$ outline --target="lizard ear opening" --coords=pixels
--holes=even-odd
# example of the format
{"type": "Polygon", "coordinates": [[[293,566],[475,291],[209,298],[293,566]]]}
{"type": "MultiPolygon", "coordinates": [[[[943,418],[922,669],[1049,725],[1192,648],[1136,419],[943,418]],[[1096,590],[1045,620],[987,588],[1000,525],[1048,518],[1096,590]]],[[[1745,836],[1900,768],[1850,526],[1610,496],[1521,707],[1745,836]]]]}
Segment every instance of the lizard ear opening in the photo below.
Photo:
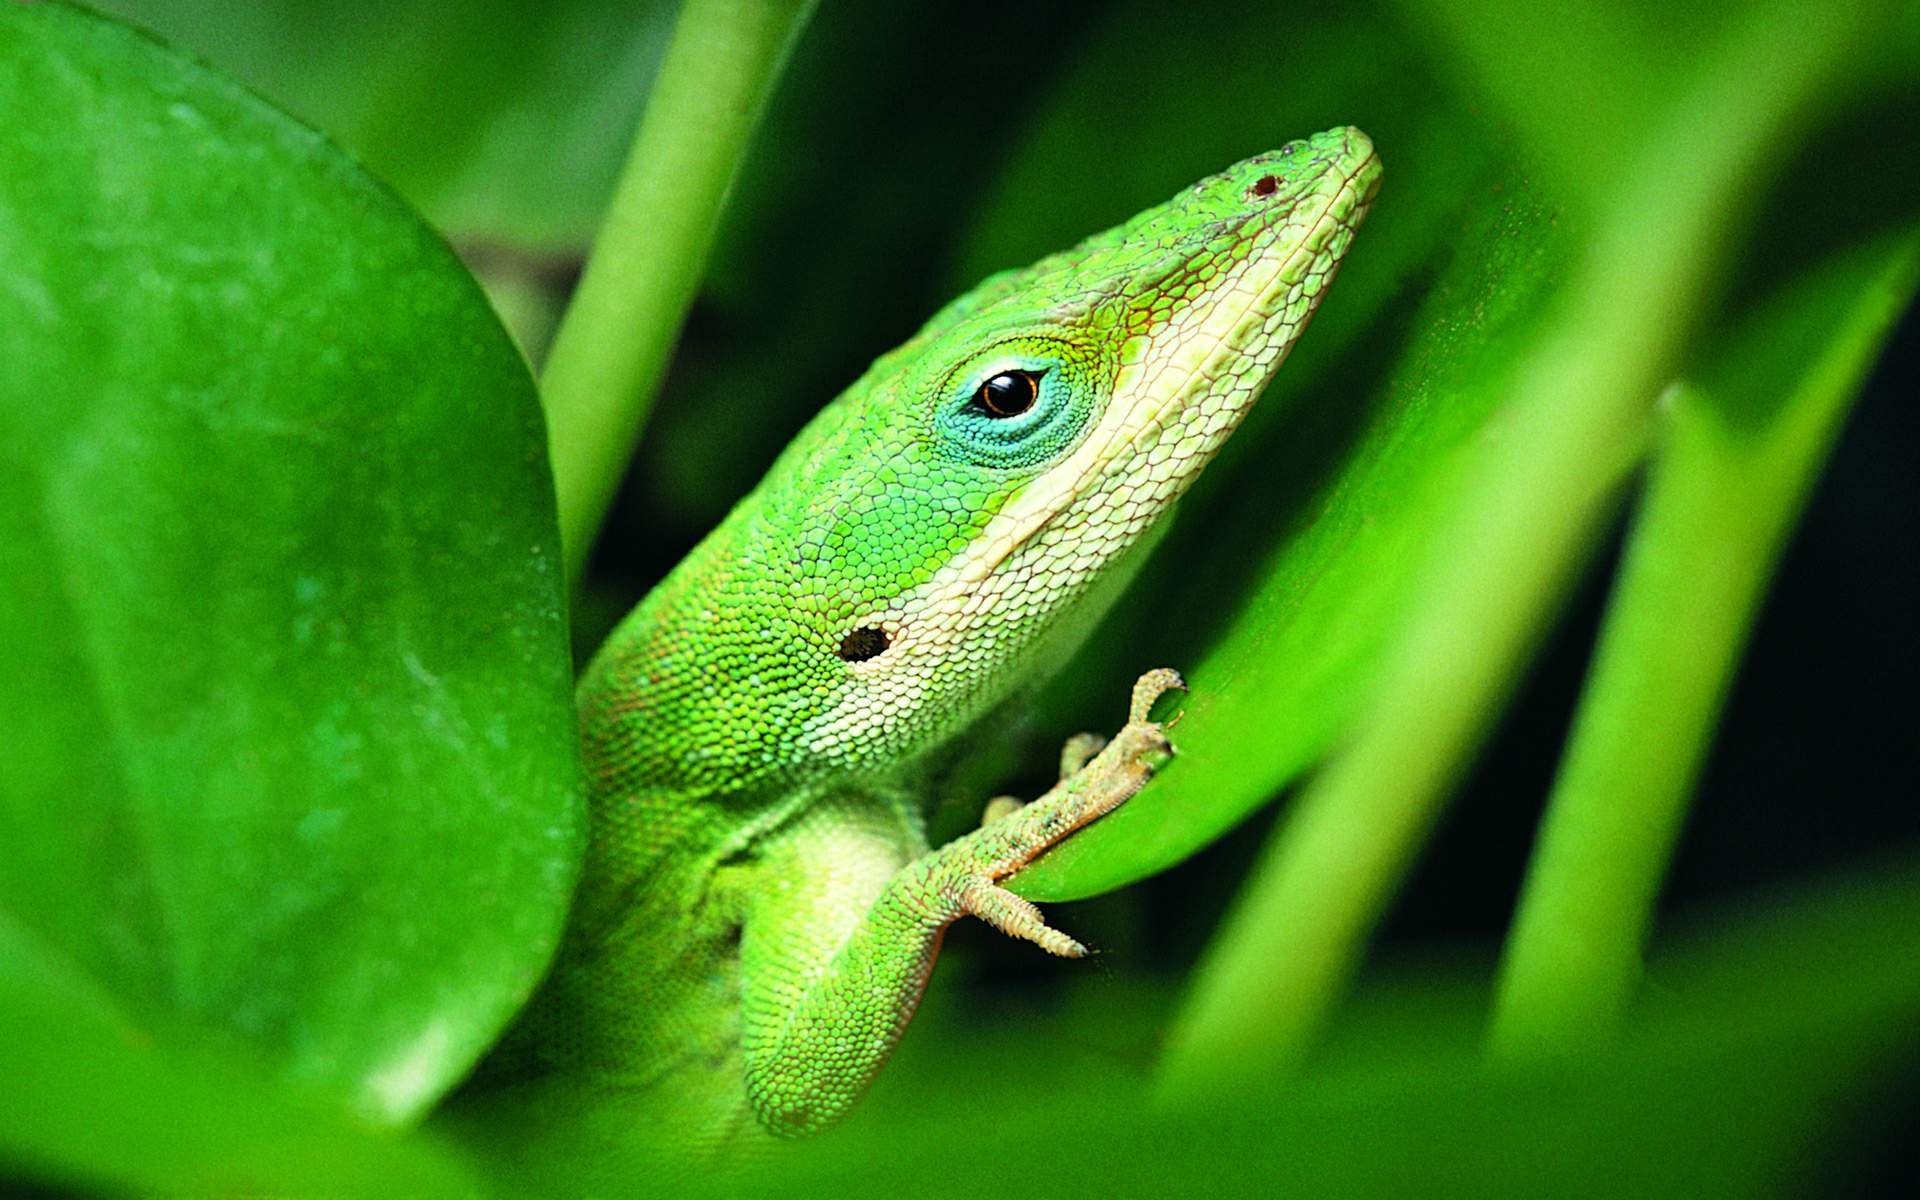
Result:
{"type": "Polygon", "coordinates": [[[849,662],[859,662],[871,659],[886,651],[892,642],[889,635],[882,627],[864,626],[850,631],[843,637],[837,650],[838,657],[849,662]]]}

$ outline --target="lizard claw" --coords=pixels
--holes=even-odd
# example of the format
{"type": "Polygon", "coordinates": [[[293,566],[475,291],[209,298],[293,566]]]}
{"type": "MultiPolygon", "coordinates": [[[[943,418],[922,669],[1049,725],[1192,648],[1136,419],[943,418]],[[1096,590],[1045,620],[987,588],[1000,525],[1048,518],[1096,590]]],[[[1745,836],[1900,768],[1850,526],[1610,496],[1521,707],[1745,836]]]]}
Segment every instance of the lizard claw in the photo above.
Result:
{"type": "Polygon", "coordinates": [[[1154,704],[1166,693],[1173,690],[1186,691],[1187,685],[1179,673],[1171,668],[1157,668],[1142,675],[1136,682],[1132,691],[1129,724],[1146,724],[1154,704]]]}

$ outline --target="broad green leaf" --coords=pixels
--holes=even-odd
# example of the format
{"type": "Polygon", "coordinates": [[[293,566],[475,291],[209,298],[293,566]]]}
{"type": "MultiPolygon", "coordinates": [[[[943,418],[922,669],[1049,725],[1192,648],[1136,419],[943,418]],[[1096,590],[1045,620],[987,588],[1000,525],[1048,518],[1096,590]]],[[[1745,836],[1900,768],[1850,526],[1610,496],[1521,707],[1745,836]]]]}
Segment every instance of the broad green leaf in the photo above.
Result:
{"type": "Polygon", "coordinates": [[[291,1097],[242,1053],[164,1021],[134,1018],[70,964],[48,956],[42,944],[19,930],[0,912],[0,1059],[6,1073],[0,1104],[0,1187],[20,1180],[137,1194],[367,1196],[476,1194],[477,1182],[463,1164],[428,1140],[361,1128],[325,1106],[291,1097]]]}
{"type": "Polygon", "coordinates": [[[1151,789],[1020,876],[1018,890],[1041,899],[1090,895],[1173,864],[1230,827],[1321,755],[1362,702],[1373,661],[1405,598],[1418,546],[1453,458],[1499,399],[1500,374],[1558,276],[1574,227],[1499,154],[1497,137],[1437,82],[1418,45],[1377,13],[1326,12],[1309,21],[1244,4],[1234,15],[1257,32],[1212,61],[1210,78],[1246,103],[1237,124],[1209,124],[1204,145],[1177,133],[1178,85],[1215,52],[1212,35],[1147,4],[1118,20],[1019,156],[977,242],[983,263],[1026,253],[1025,242],[1062,241],[1069,225],[1097,226],[1101,191],[1085,187],[1079,209],[1018,233],[1025,212],[1064,209],[1053,178],[1100,177],[1103,162],[1145,160],[1174,182],[1234,157],[1334,123],[1355,123],[1373,136],[1386,168],[1380,196],[1325,304],[1265,397],[1197,486],[1153,565],[1049,695],[1044,725],[1100,727],[1115,715],[1133,674],[1162,663],[1186,670],[1193,687],[1176,740],[1181,755],[1151,789]],[[1119,145],[1087,144],[1080,134],[1123,77],[1170,98],[1169,127],[1138,144],[1165,149],[1122,156],[1119,145]],[[1258,48],[1281,39],[1314,70],[1294,75],[1283,92],[1265,85],[1272,63],[1258,48]]]}
{"type": "MultiPolygon", "coordinates": [[[[1034,898],[1071,898],[1104,891],[1176,863],[1283,788],[1336,743],[1366,700],[1383,649],[1395,638],[1436,549],[1463,460],[1520,433],[1488,423],[1523,363],[1542,376],[1578,369],[1598,388],[1630,388],[1649,401],[1720,281],[1720,266],[1739,257],[1734,221],[1790,163],[1791,141],[1756,165],[1723,162],[1740,133],[1737,101],[1721,105],[1710,140],[1688,130],[1697,85],[1719,100],[1752,82],[1721,49],[1703,85],[1679,66],[1661,85],[1660,102],[1678,131],[1643,140],[1634,190],[1619,188],[1612,240],[1601,246],[1585,209],[1568,208],[1513,169],[1496,167],[1476,193],[1439,186],[1496,135],[1469,117],[1472,101],[1452,94],[1408,117],[1368,112],[1374,84],[1351,70],[1332,71],[1332,81],[1361,80],[1347,103],[1378,143],[1387,169],[1375,208],[1318,318],[1243,432],[1202,480],[1144,593],[1104,628],[1056,699],[1071,697],[1075,714],[1111,711],[1125,684],[1112,673],[1117,648],[1125,647],[1128,673],[1165,660],[1189,670],[1194,689],[1176,742],[1181,754],[1151,790],[1025,872],[1017,887],[1034,898]],[[1715,211],[1731,215],[1684,244],[1651,236],[1703,211],[1702,189],[1725,177],[1715,211]],[[1541,310],[1583,304],[1561,322],[1561,342],[1545,346],[1541,310]],[[1563,265],[1574,250],[1595,259],[1576,297],[1563,265]],[[1643,282],[1672,282],[1643,302],[1630,299],[1643,282]]],[[[1365,38],[1371,60],[1403,53],[1394,78],[1419,81],[1429,43],[1365,38]]],[[[1784,238],[1805,240],[1835,204],[1822,195],[1774,227],[1784,238]]],[[[1800,79],[1783,123],[1800,130],[1820,81],[1800,79]]],[[[1762,60],[1778,28],[1750,17],[1738,33],[1762,60]]],[[[1837,47],[1857,43],[1858,22],[1834,20],[1820,27],[1837,47]]],[[[1338,51],[1310,43],[1309,60],[1346,63],[1338,51]]],[[[1839,158],[1825,141],[1810,150],[1825,171],[1839,158]]],[[[1166,46],[1176,31],[1147,39],[1136,28],[1124,42],[1166,46]]],[[[1874,193],[1882,208],[1898,208],[1883,185],[1874,193]]],[[[1589,459],[1616,453],[1594,443],[1589,459]]]]}
{"type": "Polygon", "coordinates": [[[1378,691],[1329,763],[1295,801],[1205,955],[1168,1044],[1162,1079],[1169,1090],[1208,1088],[1241,1074],[1271,1076],[1302,1056],[1335,1010],[1379,921],[1584,563],[1603,545],[1610,518],[1652,436],[1659,398],[1687,364],[1695,328],[1710,316],[1757,206],[1796,146],[1802,119],[1860,29],[1839,10],[1786,38],[1770,17],[1790,0],[1749,19],[1691,76],[1677,81],[1667,113],[1582,241],[1577,264],[1553,298],[1539,333],[1510,345],[1517,355],[1499,408],[1448,491],[1427,534],[1404,556],[1414,560],[1418,594],[1381,655],[1378,691]]]}
{"type": "MultiPolygon", "coordinates": [[[[0,510],[0,690],[8,699],[0,777],[0,925],[147,1031],[198,1027],[240,1044],[284,1081],[382,1122],[411,1118],[471,1065],[533,985],[555,940],[577,860],[579,782],[552,504],[537,400],[524,365],[447,247],[338,151],[240,88],[109,22],[60,5],[6,5],[0,14],[0,510]]],[[[0,1043],[0,1079],[30,1046],[13,1024],[0,1043]]]]}

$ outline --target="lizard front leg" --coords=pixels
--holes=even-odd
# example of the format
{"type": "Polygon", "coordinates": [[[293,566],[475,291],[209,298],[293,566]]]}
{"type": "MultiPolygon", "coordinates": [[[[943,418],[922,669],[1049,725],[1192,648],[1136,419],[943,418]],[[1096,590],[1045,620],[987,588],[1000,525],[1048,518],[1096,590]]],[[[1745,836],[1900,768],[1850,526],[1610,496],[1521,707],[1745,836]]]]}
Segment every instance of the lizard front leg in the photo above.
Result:
{"type": "Polygon", "coordinates": [[[885,867],[902,846],[899,824],[889,822],[875,805],[815,807],[768,844],[749,903],[742,940],[743,1044],[748,1097],[763,1126],[778,1135],[797,1135],[822,1128],[841,1116],[862,1094],[903,1033],[918,1003],[946,926],[970,914],[1063,957],[1085,954],[1083,945],[1047,925],[1037,907],[999,884],[1065,837],[1122,804],[1146,783],[1158,758],[1170,751],[1163,727],[1147,718],[1160,694],[1183,685],[1170,669],[1144,675],[1134,687],[1129,722],[1106,747],[1040,798],[940,848],[907,861],[888,876],[885,867]]]}

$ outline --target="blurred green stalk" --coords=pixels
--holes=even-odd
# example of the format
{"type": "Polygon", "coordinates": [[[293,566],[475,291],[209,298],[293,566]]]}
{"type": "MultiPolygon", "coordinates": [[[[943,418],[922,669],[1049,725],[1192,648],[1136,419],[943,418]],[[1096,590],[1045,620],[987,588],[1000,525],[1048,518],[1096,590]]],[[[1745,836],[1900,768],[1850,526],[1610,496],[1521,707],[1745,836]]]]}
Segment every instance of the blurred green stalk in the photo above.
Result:
{"type": "Polygon", "coordinates": [[[1773,569],[1845,416],[1886,335],[1911,297],[1920,263],[1920,242],[1909,235],[1892,247],[1878,243],[1794,287],[1794,294],[1746,331],[1724,368],[1676,391],[1509,938],[1496,998],[1490,1045],[1497,1058],[1516,1060],[1575,1052],[1613,1033],[1635,990],[1657,896],[1721,707],[1773,569]]]}
{"type": "Polygon", "coordinates": [[[1676,375],[1729,252],[1745,229],[1748,205],[1787,157],[1824,82],[1862,33],[1861,13],[1783,3],[1754,14],[1716,53],[1600,196],[1596,230],[1561,305],[1515,374],[1507,407],[1478,443],[1478,456],[1453,490],[1456,508],[1441,521],[1421,600],[1384,659],[1376,700],[1345,747],[1296,800],[1204,959],[1172,1030],[1162,1065],[1161,1094],[1170,1099],[1290,1068],[1304,1055],[1357,968],[1366,940],[1554,611],[1572,574],[1585,561],[1652,432],[1655,399],[1676,375]]]}
{"type": "Polygon", "coordinates": [[[541,379],[567,580],[576,586],[600,526],[635,449],[709,255],[725,200],[770,92],[817,0],[686,0],[585,270],[557,330],[541,379]]]}

